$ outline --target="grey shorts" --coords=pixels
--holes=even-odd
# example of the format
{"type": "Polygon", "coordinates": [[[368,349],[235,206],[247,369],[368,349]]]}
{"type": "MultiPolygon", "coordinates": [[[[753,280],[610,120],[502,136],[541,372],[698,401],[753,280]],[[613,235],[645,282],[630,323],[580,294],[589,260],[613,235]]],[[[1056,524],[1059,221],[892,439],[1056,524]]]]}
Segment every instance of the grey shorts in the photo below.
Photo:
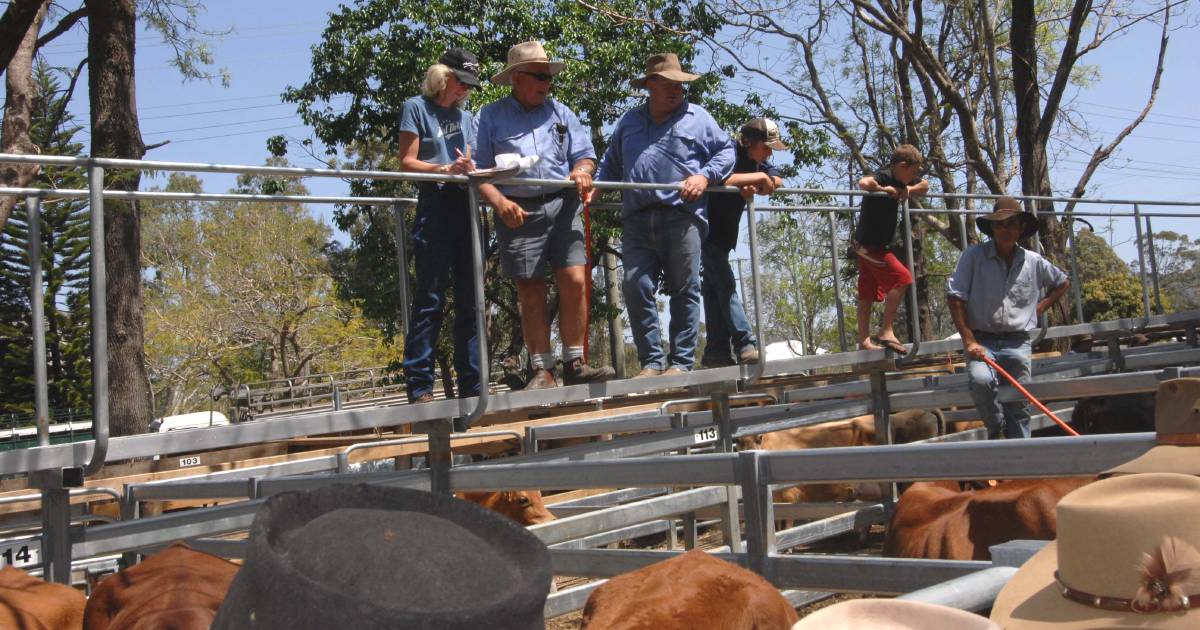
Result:
{"type": "Polygon", "coordinates": [[[527,214],[524,223],[516,228],[510,228],[497,218],[495,223],[499,247],[501,270],[506,277],[522,280],[544,277],[551,266],[556,269],[587,264],[586,250],[581,213],[581,204],[575,191],[571,189],[553,197],[542,199],[510,198],[521,206],[527,214]]]}

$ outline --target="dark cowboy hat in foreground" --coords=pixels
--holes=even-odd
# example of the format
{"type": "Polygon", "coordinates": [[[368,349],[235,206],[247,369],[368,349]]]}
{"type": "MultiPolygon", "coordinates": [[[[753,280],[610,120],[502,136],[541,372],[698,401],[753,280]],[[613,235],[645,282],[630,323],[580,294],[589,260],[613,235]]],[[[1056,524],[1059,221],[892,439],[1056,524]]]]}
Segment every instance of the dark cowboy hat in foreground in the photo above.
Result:
{"type": "Polygon", "coordinates": [[[1022,224],[1021,239],[1029,238],[1038,232],[1038,223],[1033,214],[1023,210],[1019,201],[1012,197],[1002,196],[995,201],[992,213],[977,217],[975,221],[978,229],[991,238],[993,224],[1017,216],[1021,217],[1022,224]]]}
{"type": "Polygon", "coordinates": [[[488,628],[523,630],[543,629],[543,608],[552,579],[548,551],[540,541],[517,523],[469,502],[413,490],[362,485],[337,485],[308,492],[285,493],[270,498],[254,517],[245,564],[235,578],[212,626],[213,630],[421,629],[458,630],[488,628]]]}

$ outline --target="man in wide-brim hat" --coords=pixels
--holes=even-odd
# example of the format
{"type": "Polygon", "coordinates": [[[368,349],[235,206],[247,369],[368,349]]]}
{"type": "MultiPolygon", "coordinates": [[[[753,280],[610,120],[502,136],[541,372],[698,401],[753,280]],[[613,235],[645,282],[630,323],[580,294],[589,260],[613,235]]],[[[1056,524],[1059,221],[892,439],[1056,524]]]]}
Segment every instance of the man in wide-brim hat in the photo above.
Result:
{"type": "Polygon", "coordinates": [[[1031,332],[1039,327],[1038,317],[1066,294],[1069,284],[1066,274],[1041,255],[1020,246],[1018,240],[1035,235],[1039,226],[1033,214],[1023,211],[1017,199],[1005,196],[997,199],[992,212],[977,218],[977,226],[991,240],[971,246],[964,251],[948,284],[948,307],[963,344],[967,362],[970,392],[991,438],[1021,438],[1030,436],[1028,406],[1023,402],[998,403],[997,389],[1004,380],[982,359],[987,356],[1020,382],[1028,380],[1031,370],[1031,332]]]}
{"type": "Polygon", "coordinates": [[[516,281],[522,330],[533,368],[524,389],[552,388],[558,385],[551,371],[557,362],[551,348],[546,275],[552,268],[559,288],[560,334],[563,344],[563,381],[568,385],[607,381],[614,373],[611,367],[593,368],[586,363],[583,350],[588,321],[587,302],[587,254],[581,215],[582,201],[591,195],[596,156],[590,133],[572,110],[549,96],[554,77],[563,69],[564,63],[551,60],[540,41],[532,41],[514,45],[509,51],[505,68],[491,78],[494,84],[511,86],[511,95],[485,106],[479,113],[475,159],[478,168],[494,168],[497,154],[537,156],[538,160],[522,177],[552,180],[572,180],[574,188],[528,185],[481,183],[478,188],[483,200],[495,210],[501,272],[516,281]]]}
{"type": "Polygon", "coordinates": [[[646,103],[627,112],[616,125],[598,179],[631,183],[673,184],[680,187],[663,190],[634,189],[623,191],[622,236],[625,300],[642,369],[638,376],[683,373],[693,368],[699,331],[701,301],[700,276],[701,245],[709,229],[705,189],[721,182],[733,171],[735,156],[733,141],[705,109],[686,100],[683,85],[700,77],[684,71],[675,53],[657,53],[648,58],[644,75],[632,81],[632,86],[649,91],[646,103]],[[660,280],[664,280],[670,299],[670,355],[664,353],[655,293],[660,280]]]}

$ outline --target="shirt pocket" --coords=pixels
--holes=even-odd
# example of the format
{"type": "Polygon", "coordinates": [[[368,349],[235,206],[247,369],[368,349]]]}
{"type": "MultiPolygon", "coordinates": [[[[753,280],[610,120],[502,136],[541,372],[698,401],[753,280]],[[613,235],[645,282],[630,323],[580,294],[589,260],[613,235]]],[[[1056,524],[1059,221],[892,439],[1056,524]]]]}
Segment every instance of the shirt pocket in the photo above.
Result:
{"type": "Polygon", "coordinates": [[[528,134],[520,133],[512,134],[497,138],[493,142],[493,155],[509,153],[515,153],[521,155],[528,155],[523,151],[522,144],[522,140],[528,134]]]}
{"type": "Polygon", "coordinates": [[[1036,270],[1023,270],[1014,281],[1011,291],[1011,299],[1014,306],[1021,308],[1027,307],[1031,305],[1036,305],[1038,298],[1038,284],[1035,277],[1036,270]]]}

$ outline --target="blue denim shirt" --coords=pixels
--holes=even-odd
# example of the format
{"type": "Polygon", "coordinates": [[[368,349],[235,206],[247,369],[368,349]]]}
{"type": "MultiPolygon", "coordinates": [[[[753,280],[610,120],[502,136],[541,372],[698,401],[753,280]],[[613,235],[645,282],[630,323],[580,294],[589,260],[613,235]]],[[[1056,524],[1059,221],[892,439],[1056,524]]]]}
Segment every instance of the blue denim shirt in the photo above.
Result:
{"type": "MultiPolygon", "coordinates": [[[[619,121],[614,131],[597,177],[601,181],[644,182],[676,185],[694,174],[704,175],[712,185],[719,184],[731,174],[735,161],[734,143],[707,111],[697,105],[685,102],[673,115],[661,124],[655,124],[646,105],[630,110],[619,121]]],[[[684,203],[678,190],[625,190],[623,194],[623,216],[656,203],[686,207],[707,223],[707,195],[694,202],[684,203]]]]}
{"type": "Polygon", "coordinates": [[[1038,328],[1037,303],[1048,292],[1062,285],[1068,279],[1065,273],[1039,254],[1016,245],[1011,268],[997,252],[994,240],[970,246],[961,256],[956,268],[948,283],[948,295],[966,302],[967,323],[972,329],[997,334],[1028,331],[1038,328]]]}
{"type": "MultiPolygon", "coordinates": [[[[475,152],[472,156],[478,169],[495,167],[495,155],[507,153],[540,156],[540,161],[533,168],[522,173],[520,177],[565,180],[574,164],[581,159],[596,159],[596,153],[589,133],[582,125],[577,115],[564,105],[549,97],[540,105],[527,111],[512,95],[484,107],[479,113],[475,152]]],[[[502,184],[497,186],[505,196],[530,197],[553,192],[562,188],[502,184]]]]}

